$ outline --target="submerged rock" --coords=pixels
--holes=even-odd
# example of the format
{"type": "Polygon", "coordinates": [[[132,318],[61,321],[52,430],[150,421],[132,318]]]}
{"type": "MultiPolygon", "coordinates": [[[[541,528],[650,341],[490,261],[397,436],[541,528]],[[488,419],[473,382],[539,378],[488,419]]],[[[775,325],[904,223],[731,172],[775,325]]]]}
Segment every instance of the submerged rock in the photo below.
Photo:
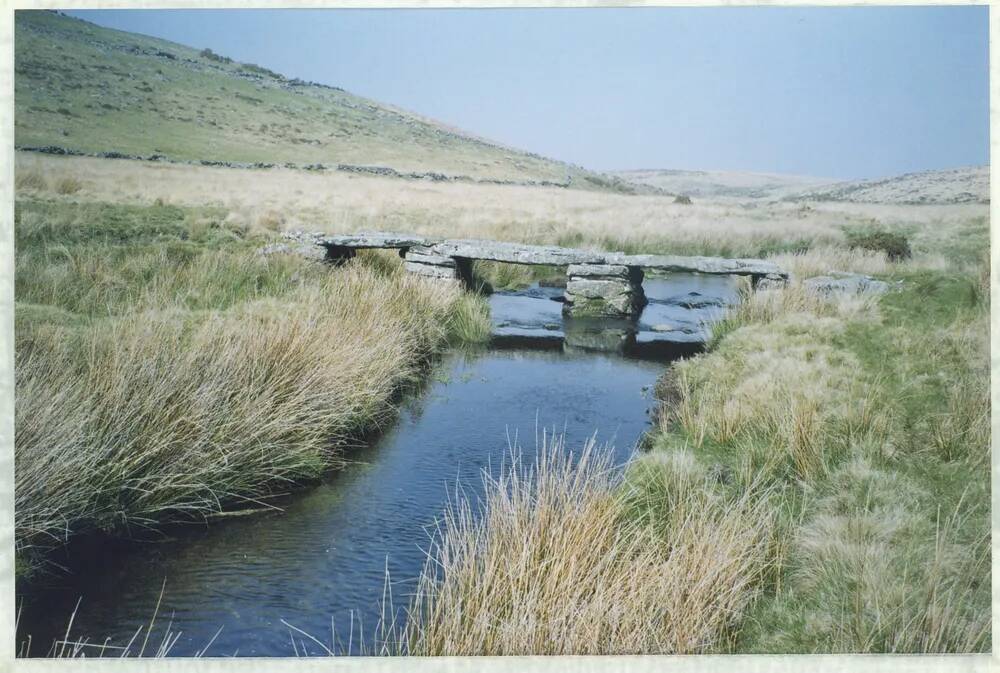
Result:
{"type": "Polygon", "coordinates": [[[662,303],[679,306],[686,309],[697,309],[711,307],[721,307],[724,303],[722,299],[717,297],[704,296],[697,292],[693,291],[683,295],[676,295],[669,298],[662,303]]]}

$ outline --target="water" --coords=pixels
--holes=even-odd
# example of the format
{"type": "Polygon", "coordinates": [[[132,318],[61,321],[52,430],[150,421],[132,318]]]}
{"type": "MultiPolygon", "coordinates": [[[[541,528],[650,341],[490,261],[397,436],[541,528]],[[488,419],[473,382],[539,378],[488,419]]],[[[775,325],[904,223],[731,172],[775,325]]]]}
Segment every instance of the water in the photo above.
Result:
{"type": "MultiPolygon", "coordinates": [[[[701,322],[719,314],[719,304],[735,299],[735,285],[726,279],[691,275],[644,283],[650,302],[637,323],[561,320],[560,289],[540,288],[491,296],[497,343],[483,352],[448,355],[439,365],[424,392],[405,401],[397,423],[370,446],[352,453],[350,467],[281,502],[282,511],[172,529],[166,538],[138,543],[102,541],[71,547],[61,561],[70,570],[17,588],[24,605],[20,633],[33,635],[33,655],[43,655],[53,637],[61,637],[77,599],[81,600],[72,635],[124,645],[140,625],[149,623],[165,580],[161,618],[182,634],[170,654],[196,654],[221,629],[207,653],[213,656],[289,656],[294,654],[283,620],[331,644],[331,619],[344,650],[353,619],[355,652],[360,630],[369,638],[378,618],[388,570],[394,605],[402,606],[422,566],[434,523],[459,483],[467,493],[478,493],[481,469],[499,468],[515,441],[530,453],[542,429],[565,431],[568,448],[579,447],[589,436],[615,447],[615,462],[625,462],[648,426],[653,402],[650,391],[666,360],[691,352],[705,335],[701,322]],[[652,332],[652,326],[671,325],[670,332],[652,332]]],[[[318,646],[308,645],[310,655],[322,653],[318,646]]]]}

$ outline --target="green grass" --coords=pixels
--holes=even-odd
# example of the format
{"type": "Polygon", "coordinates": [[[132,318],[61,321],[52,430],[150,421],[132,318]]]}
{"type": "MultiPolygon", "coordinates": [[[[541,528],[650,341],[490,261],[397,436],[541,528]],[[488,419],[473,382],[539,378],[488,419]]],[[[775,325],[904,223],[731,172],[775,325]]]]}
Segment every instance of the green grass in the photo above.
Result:
{"type": "Polygon", "coordinates": [[[343,464],[344,443],[390,421],[398,394],[421,381],[433,356],[449,344],[484,340],[489,334],[488,308],[482,298],[405,274],[398,256],[366,253],[339,270],[292,254],[259,255],[256,250],[274,237],[268,230],[228,229],[213,209],[20,200],[15,211],[15,340],[17,413],[15,418],[16,534],[18,572],[31,571],[50,547],[93,529],[120,532],[252,504],[343,464]]]}
{"type": "Polygon", "coordinates": [[[500,179],[565,182],[568,176],[584,189],[617,189],[618,182],[608,185],[583,179],[596,176],[580,168],[508,148],[493,145],[418,116],[335,89],[291,81],[259,66],[210,58],[198,49],[131,33],[112,30],[52,12],[18,10],[15,19],[15,142],[24,146],[56,145],[86,152],[114,151],[132,155],[162,154],[170,159],[309,164],[317,163],[389,166],[398,170],[500,179]]]}
{"type": "Polygon", "coordinates": [[[527,265],[477,260],[473,264],[473,284],[483,287],[490,291],[522,289],[536,282],[565,283],[566,277],[565,267],[541,265],[527,265]]]}
{"type": "Polygon", "coordinates": [[[892,277],[903,284],[869,308],[815,301],[793,288],[782,299],[749,298],[714,343],[710,353],[672,367],[659,392],[668,402],[652,447],[653,456],[693,450],[699,461],[725,476],[723,489],[757,488],[761,479],[781,493],[771,571],[761,588],[763,593],[724,652],[983,652],[990,647],[989,530],[989,434],[988,281],[976,273],[907,270],[903,267],[892,277]]]}

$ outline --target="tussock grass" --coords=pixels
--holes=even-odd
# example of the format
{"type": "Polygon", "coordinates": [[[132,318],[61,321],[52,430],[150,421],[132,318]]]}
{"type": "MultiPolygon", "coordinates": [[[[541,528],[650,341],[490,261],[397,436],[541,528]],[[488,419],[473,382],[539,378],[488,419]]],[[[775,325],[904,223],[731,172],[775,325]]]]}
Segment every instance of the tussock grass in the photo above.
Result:
{"type": "Polygon", "coordinates": [[[483,338],[490,328],[484,302],[455,288],[404,274],[399,260],[359,259],[338,270],[291,255],[261,256],[241,246],[214,248],[172,238],[157,247],[144,242],[151,236],[163,238],[162,223],[129,222],[125,243],[110,245],[98,227],[74,245],[52,244],[55,230],[40,219],[19,232],[16,317],[15,526],[20,560],[30,564],[33,554],[85,530],[151,526],[168,519],[206,516],[223,508],[262,499],[340,464],[344,443],[389,421],[397,392],[417,382],[430,357],[449,342],[483,338]]]}
{"type": "Polygon", "coordinates": [[[57,194],[66,195],[70,195],[79,192],[82,188],[82,182],[74,176],[66,176],[61,178],[55,183],[54,188],[57,194]]]}
{"type": "MultiPolygon", "coordinates": [[[[658,415],[659,434],[652,441],[654,453],[694,450],[702,461],[713,461],[722,480],[737,489],[759,488],[762,482],[779,493],[772,501],[777,518],[768,585],[750,609],[732,648],[742,652],[983,652],[990,648],[988,501],[989,412],[987,307],[981,299],[982,273],[915,270],[912,263],[900,263],[895,274],[903,286],[880,298],[824,298],[808,294],[795,279],[786,289],[747,294],[716,331],[710,352],[673,365],[656,392],[669,407],[658,415]]],[[[786,257],[787,266],[817,270],[827,264],[877,273],[878,259],[857,251],[826,256],[814,252],[786,257]]]]}
{"type": "Polygon", "coordinates": [[[667,461],[642,460],[627,483],[612,467],[609,453],[589,443],[576,453],[568,452],[559,437],[544,439],[532,468],[524,465],[518,452],[498,477],[484,476],[485,494],[479,507],[463,495],[447,511],[411,608],[403,640],[406,653],[416,655],[471,655],[694,653],[719,648],[753,595],[764,567],[772,520],[764,494],[750,492],[734,499],[717,496],[703,473],[692,475],[688,466],[667,461]]]}
{"type": "Polygon", "coordinates": [[[20,170],[15,172],[15,187],[18,191],[25,190],[29,190],[42,191],[48,189],[48,183],[42,173],[37,170],[20,170]]]}

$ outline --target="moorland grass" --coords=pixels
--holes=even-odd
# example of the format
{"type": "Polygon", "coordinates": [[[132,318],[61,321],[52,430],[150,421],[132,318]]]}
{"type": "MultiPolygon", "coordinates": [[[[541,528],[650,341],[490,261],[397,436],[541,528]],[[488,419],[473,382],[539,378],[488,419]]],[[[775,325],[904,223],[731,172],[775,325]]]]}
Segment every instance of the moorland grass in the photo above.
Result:
{"type": "Polygon", "coordinates": [[[712,476],[689,456],[665,461],[642,459],[625,479],[613,466],[609,452],[590,443],[572,453],[558,436],[544,440],[529,468],[515,449],[512,463],[494,477],[484,477],[485,494],[479,507],[461,495],[445,514],[398,643],[401,653],[413,655],[545,655],[692,653],[723,646],[753,597],[767,562],[773,519],[768,492],[722,493],[712,476]]]}
{"type": "Polygon", "coordinates": [[[22,10],[14,16],[15,141],[20,146],[60,146],[83,152],[113,152],[144,156],[157,155],[179,160],[316,164],[352,164],[503,180],[545,180],[563,183],[569,178],[582,189],[617,188],[617,182],[579,167],[482,140],[416,114],[360,97],[338,88],[286,78],[267,69],[218,57],[197,48],[142,35],[105,28],[79,19],[44,11],[22,10]]]}
{"type": "Polygon", "coordinates": [[[20,201],[16,217],[16,308],[15,529],[20,569],[28,569],[50,547],[89,530],[123,531],[179,518],[198,517],[265,498],[341,464],[344,443],[389,421],[396,393],[420,380],[429,359],[449,342],[485,338],[489,329],[487,309],[480,298],[403,273],[398,259],[368,253],[338,270],[291,254],[258,255],[263,234],[237,235],[217,220],[205,226],[206,213],[165,206],[140,207],[20,201]]]}
{"type": "Polygon", "coordinates": [[[534,471],[515,464],[488,482],[478,509],[461,497],[443,519],[407,623],[401,649],[413,654],[563,654],[757,652],[989,652],[990,626],[988,274],[976,270],[940,271],[889,263],[883,253],[841,249],[782,257],[798,278],[785,289],[748,293],[717,330],[708,353],[672,364],[656,388],[662,404],[647,452],[636,456],[619,479],[610,474],[606,457],[589,445],[574,455],[558,443],[543,450],[534,471]],[[900,285],[883,297],[820,298],[803,289],[801,272],[823,268],[877,272],[900,285]]]}
{"type": "MultiPolygon", "coordinates": [[[[442,522],[408,620],[379,651],[417,654],[677,652],[964,652],[989,650],[989,316],[988,227],[982,207],[826,205],[803,209],[791,204],[752,207],[695,203],[680,214],[661,200],[514,188],[394,183],[364,178],[338,194],[343,208],[332,229],[389,228],[461,235],[639,251],[766,255],[794,275],[788,289],[752,293],[714,329],[709,352],[672,366],[656,389],[663,402],[648,449],[616,477],[593,446],[571,457],[557,442],[533,471],[518,462],[488,482],[482,504],[459,498],[442,522]],[[893,284],[881,298],[822,299],[803,290],[801,279],[833,270],[871,273],[893,284]],[[893,263],[883,251],[850,249],[846,228],[873,220],[908,237],[914,257],[893,263]],[[384,204],[380,213],[365,212],[364,200],[384,204]]],[[[23,191],[36,197],[18,206],[18,366],[38,349],[72,374],[43,367],[36,392],[19,379],[17,395],[36,396],[35,413],[19,417],[18,430],[39,433],[33,446],[67,446],[65,453],[41,451],[27,463],[57,488],[72,490],[71,472],[91,469],[73,448],[120,437],[73,396],[106,395],[122,412],[115,426],[164,481],[100,479],[102,499],[75,498],[87,515],[74,525],[154,519],[162,502],[183,503],[169,515],[211,510],[224,480],[193,488],[206,475],[166,459],[163,447],[179,437],[197,448],[179,455],[205,460],[228,478],[222,456],[205,455],[218,441],[198,425],[185,425],[163,410],[192,411],[167,395],[172,388],[205,405],[194,409],[245,413],[258,403],[243,394],[221,401],[216,379],[238,391],[248,380],[272,386],[274,410],[288,400],[341,404],[331,398],[314,399],[270,360],[299,357],[347,368],[338,381],[370,383],[379,358],[354,360],[388,324],[360,305],[382,293],[422,301],[443,317],[431,335],[402,306],[391,325],[424,355],[450,338],[481,338],[488,330],[484,306],[474,295],[440,297],[398,275],[398,259],[366,254],[334,275],[296,258],[251,254],[277,227],[294,228],[328,205],[324,193],[342,185],[341,177],[265,172],[254,195],[233,200],[240,171],[140,169],[165,180],[163,185],[123,175],[119,164],[48,160],[35,165],[59,169],[23,191]],[[58,173],[86,163],[96,168],[75,195],[54,193],[58,173]],[[241,329],[252,324],[296,347],[269,351],[241,329]],[[147,449],[143,424],[166,413],[165,443],[147,449]],[[88,434],[76,433],[49,410],[79,407],[88,434]],[[203,380],[193,370],[216,358],[238,365],[234,374],[208,368],[203,380]],[[156,409],[121,394],[128,387],[167,403],[156,409]],[[360,324],[348,331],[322,320],[328,309],[360,324]],[[159,189],[175,194],[177,204],[153,203],[159,189]],[[183,362],[189,378],[168,371],[171,356],[183,362]],[[268,211],[280,212],[285,224],[262,225],[268,211]],[[240,350],[267,353],[248,367],[240,350]],[[184,339],[174,353],[157,334],[184,339]],[[311,342],[317,324],[334,337],[311,342]],[[78,373],[92,357],[91,379],[78,373]],[[211,182],[212,199],[197,190],[211,182]],[[91,226],[96,212],[108,226],[91,226]]],[[[43,508],[27,530],[34,541],[63,535],[65,512],[43,508]]],[[[303,423],[321,435],[307,413],[290,424],[272,420],[261,427],[268,440],[287,446],[303,423]]],[[[384,408],[376,391],[336,418],[376,422],[384,408]]],[[[297,479],[317,454],[292,452],[274,471],[297,479]]],[[[508,267],[482,271],[501,285],[527,282],[508,267]]],[[[324,365],[309,381],[335,374],[324,365]]],[[[245,449],[221,442],[236,457],[245,449]]]]}

